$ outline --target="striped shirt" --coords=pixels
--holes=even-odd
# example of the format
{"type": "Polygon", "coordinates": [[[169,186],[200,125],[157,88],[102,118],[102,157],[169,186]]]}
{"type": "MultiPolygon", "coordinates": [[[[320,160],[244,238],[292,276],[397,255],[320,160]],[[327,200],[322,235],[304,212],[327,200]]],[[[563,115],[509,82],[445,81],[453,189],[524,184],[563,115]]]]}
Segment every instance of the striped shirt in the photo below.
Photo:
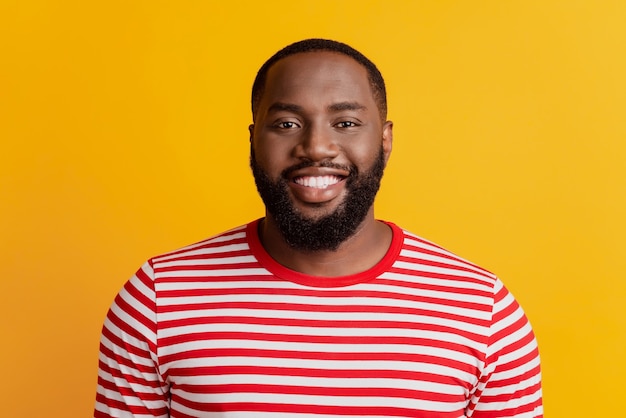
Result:
{"type": "Polygon", "coordinates": [[[287,269],[272,259],[263,249],[257,233],[258,220],[198,243],[149,260],[123,287],[106,316],[101,339],[95,417],[209,417],[232,418],[429,417],[542,417],[542,405],[539,355],[533,331],[522,309],[496,276],[392,224],[393,238],[387,254],[376,266],[359,274],[332,278],[311,276],[287,269]]]}

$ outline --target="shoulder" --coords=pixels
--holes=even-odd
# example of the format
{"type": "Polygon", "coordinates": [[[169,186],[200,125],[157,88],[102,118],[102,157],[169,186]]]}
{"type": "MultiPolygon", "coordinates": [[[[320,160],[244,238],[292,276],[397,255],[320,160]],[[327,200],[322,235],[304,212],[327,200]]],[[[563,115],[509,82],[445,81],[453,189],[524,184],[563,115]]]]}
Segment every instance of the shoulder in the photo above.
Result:
{"type": "Polygon", "coordinates": [[[395,234],[401,234],[402,238],[402,245],[400,253],[396,261],[396,265],[404,266],[408,268],[419,268],[431,274],[441,277],[453,278],[455,280],[468,280],[483,284],[492,288],[497,285],[498,279],[494,273],[468,260],[448,249],[421,236],[388,222],[393,229],[395,234]]]}
{"type": "Polygon", "coordinates": [[[205,239],[178,249],[161,254],[150,259],[149,263],[156,268],[173,262],[190,261],[215,256],[227,257],[242,251],[249,249],[248,240],[248,233],[250,226],[258,221],[254,221],[247,224],[241,225],[205,239]]]}

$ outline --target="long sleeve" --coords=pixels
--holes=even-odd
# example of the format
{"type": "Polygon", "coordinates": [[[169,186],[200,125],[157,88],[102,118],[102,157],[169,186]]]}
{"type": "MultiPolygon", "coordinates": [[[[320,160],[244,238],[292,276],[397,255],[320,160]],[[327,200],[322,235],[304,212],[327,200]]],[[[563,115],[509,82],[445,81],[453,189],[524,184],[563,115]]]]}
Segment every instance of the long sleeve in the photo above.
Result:
{"type": "Polygon", "coordinates": [[[506,417],[525,418],[538,418],[543,416],[540,362],[537,343],[530,324],[521,307],[503,285],[501,281],[497,280],[494,287],[494,304],[484,371],[472,397],[467,412],[467,417],[480,418],[502,418],[506,417]]]}
{"type": "Polygon", "coordinates": [[[146,263],[124,286],[115,299],[106,317],[102,332],[100,348],[97,392],[94,418],[123,417],[169,417],[169,398],[167,385],[159,372],[156,349],[157,345],[156,303],[152,267],[150,263],[146,263]]]}

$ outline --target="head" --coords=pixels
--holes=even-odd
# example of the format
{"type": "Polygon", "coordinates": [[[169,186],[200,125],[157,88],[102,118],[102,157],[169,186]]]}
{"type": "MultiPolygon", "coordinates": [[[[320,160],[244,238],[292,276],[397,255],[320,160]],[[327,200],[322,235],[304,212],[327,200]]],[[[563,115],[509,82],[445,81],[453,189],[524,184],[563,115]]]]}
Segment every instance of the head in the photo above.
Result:
{"type": "Polygon", "coordinates": [[[386,89],[384,80],[376,65],[361,53],[347,44],[332,40],[313,38],[296,42],[289,45],[277,52],[264,63],[259,70],[253,84],[252,90],[251,101],[253,120],[256,120],[256,112],[260,101],[265,89],[265,83],[268,71],[276,62],[295,54],[310,52],[321,51],[333,52],[344,55],[351,58],[364,67],[367,72],[368,78],[372,92],[377,104],[381,119],[384,121],[387,115],[387,108],[386,89]]]}
{"type": "Polygon", "coordinates": [[[373,204],[391,150],[392,136],[392,123],[385,120],[386,111],[384,82],[375,66],[361,54],[345,44],[315,39],[294,44],[280,51],[263,65],[255,81],[252,98],[254,123],[250,127],[251,151],[251,166],[259,192],[266,206],[266,220],[276,226],[287,244],[296,250],[307,251],[335,250],[358,230],[366,220],[374,221],[373,204]]]}

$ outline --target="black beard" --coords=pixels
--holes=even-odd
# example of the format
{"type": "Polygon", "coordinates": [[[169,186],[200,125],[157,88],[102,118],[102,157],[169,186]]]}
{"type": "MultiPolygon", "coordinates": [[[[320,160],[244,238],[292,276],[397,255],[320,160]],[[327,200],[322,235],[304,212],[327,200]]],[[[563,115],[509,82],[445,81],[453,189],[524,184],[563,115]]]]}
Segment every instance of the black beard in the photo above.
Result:
{"type": "MultiPolygon", "coordinates": [[[[379,189],[385,166],[384,153],[382,147],[373,165],[369,170],[359,173],[355,165],[349,168],[350,173],[346,180],[347,193],[345,199],[332,213],[313,219],[304,217],[294,206],[289,196],[287,181],[287,174],[294,170],[317,165],[309,161],[284,170],[280,177],[277,181],[271,180],[265,171],[257,163],[253,149],[251,148],[250,164],[258,191],[269,213],[274,219],[286,243],[295,250],[306,251],[318,251],[327,250],[334,251],[345,241],[354,234],[364,220],[373,204],[376,195],[379,189]]],[[[325,163],[317,166],[331,167],[340,167],[331,163],[325,163]]]]}

